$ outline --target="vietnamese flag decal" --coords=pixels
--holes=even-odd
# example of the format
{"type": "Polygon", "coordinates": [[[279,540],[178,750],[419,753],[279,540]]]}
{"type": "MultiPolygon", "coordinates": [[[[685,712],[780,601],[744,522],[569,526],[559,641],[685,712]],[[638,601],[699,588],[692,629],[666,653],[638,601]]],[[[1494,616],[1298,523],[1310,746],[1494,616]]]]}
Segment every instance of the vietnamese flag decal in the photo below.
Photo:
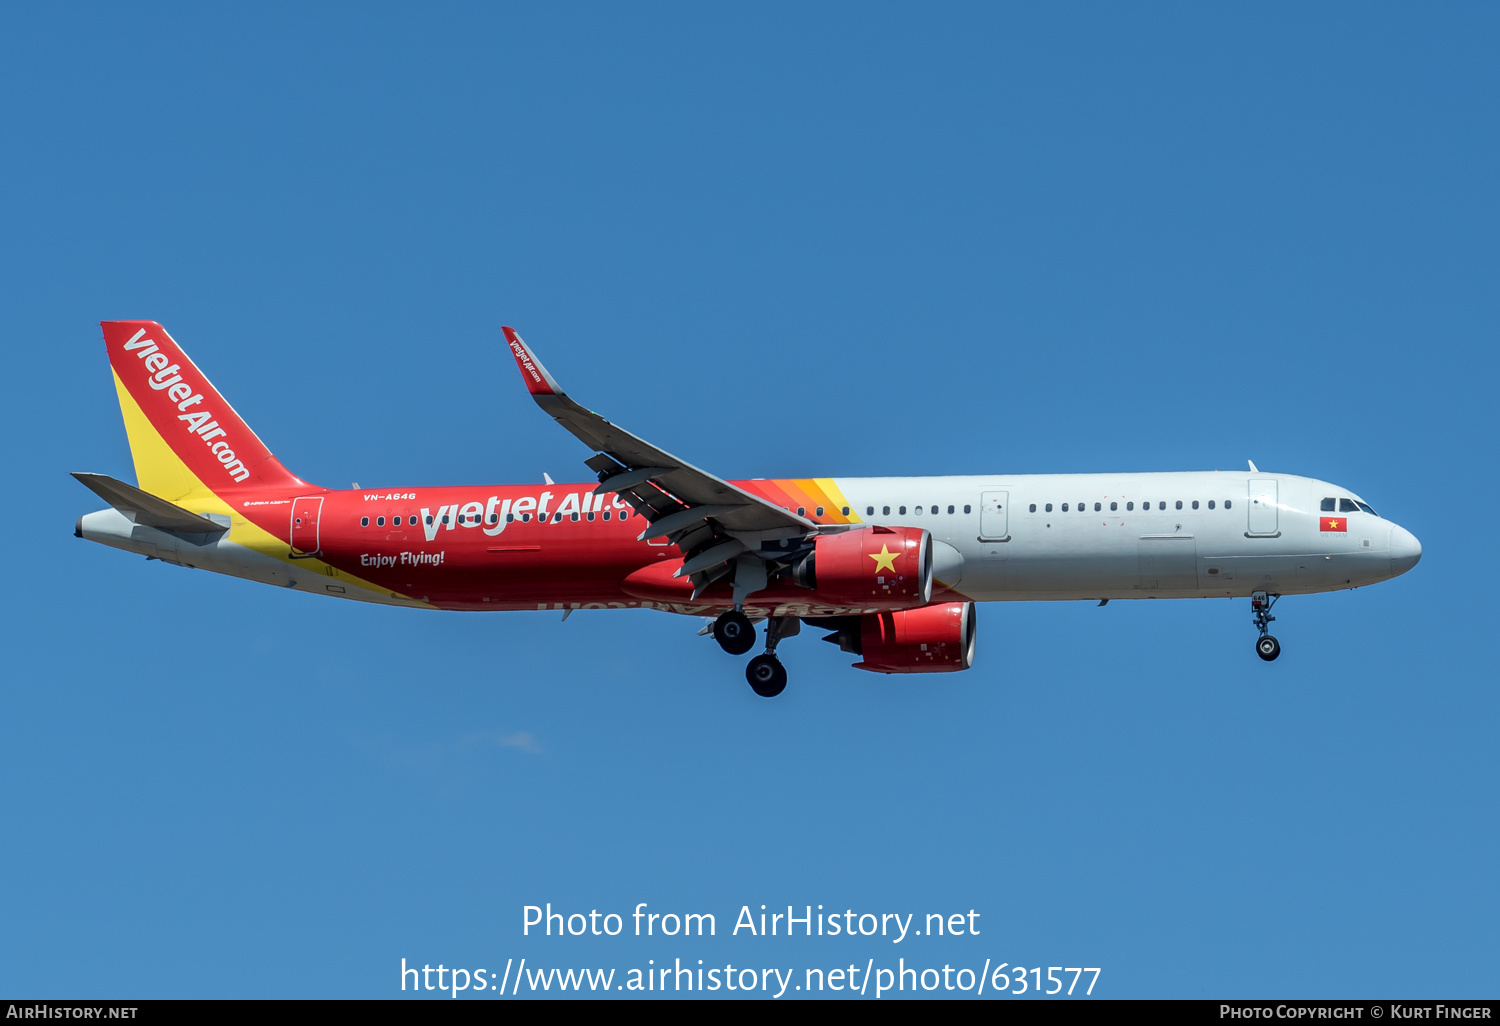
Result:
{"type": "Polygon", "coordinates": [[[1325,532],[1347,532],[1347,519],[1336,517],[1324,517],[1320,519],[1320,531],[1325,532]]]}

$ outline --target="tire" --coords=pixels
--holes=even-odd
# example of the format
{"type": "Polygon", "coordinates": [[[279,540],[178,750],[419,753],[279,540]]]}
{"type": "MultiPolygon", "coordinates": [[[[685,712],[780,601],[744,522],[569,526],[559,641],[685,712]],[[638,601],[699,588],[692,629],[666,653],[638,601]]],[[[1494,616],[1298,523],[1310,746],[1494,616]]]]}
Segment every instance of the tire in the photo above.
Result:
{"type": "Polygon", "coordinates": [[[744,614],[736,610],[731,610],[719,615],[713,626],[713,636],[723,650],[732,655],[742,655],[750,650],[756,643],[756,631],[754,626],[744,614]]]}
{"type": "Polygon", "coordinates": [[[1256,652],[1263,661],[1273,661],[1279,656],[1281,649],[1280,645],[1276,638],[1267,634],[1256,642],[1256,652]]]}
{"type": "Polygon", "coordinates": [[[766,698],[774,698],[783,692],[787,683],[787,673],[775,655],[763,654],[751,660],[746,669],[747,680],[757,695],[766,698]]]}

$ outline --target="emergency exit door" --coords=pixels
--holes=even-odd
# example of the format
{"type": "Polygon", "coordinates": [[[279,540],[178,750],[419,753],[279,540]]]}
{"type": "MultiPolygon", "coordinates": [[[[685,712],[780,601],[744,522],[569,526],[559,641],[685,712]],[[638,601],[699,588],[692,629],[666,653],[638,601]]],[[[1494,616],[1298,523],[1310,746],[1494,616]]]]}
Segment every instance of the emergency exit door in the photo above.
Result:
{"type": "Polygon", "coordinates": [[[316,555],[319,550],[319,521],[323,500],[323,496],[297,497],[292,503],[290,536],[291,537],[291,558],[302,558],[316,555]]]}

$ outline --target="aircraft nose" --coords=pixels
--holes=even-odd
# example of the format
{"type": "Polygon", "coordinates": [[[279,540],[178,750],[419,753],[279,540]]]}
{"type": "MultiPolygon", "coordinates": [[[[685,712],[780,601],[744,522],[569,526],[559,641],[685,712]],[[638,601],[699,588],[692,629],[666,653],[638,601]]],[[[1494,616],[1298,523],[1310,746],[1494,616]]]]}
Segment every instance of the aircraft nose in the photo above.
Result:
{"type": "Polygon", "coordinates": [[[1413,568],[1420,560],[1422,553],[1421,544],[1415,536],[1399,525],[1392,525],[1390,537],[1390,557],[1392,578],[1401,575],[1413,568]]]}

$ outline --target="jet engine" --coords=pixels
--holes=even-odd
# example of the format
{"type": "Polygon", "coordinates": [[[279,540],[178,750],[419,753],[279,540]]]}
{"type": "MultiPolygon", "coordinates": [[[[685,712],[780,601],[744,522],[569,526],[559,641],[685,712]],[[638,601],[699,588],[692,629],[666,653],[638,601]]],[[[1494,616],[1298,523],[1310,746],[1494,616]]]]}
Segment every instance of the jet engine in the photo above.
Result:
{"type": "Polygon", "coordinates": [[[841,628],[823,640],[839,644],[844,651],[862,655],[863,661],[853,664],[855,668],[884,673],[948,672],[968,669],[973,663],[976,634],[975,603],[956,601],[862,616],[812,621],[817,625],[841,628]]]}
{"type": "Polygon", "coordinates": [[[812,549],[793,566],[792,581],[815,591],[819,599],[831,605],[856,606],[922,606],[931,600],[933,580],[933,544],[930,532],[919,528],[874,526],[835,534],[819,535],[812,549]]]}

